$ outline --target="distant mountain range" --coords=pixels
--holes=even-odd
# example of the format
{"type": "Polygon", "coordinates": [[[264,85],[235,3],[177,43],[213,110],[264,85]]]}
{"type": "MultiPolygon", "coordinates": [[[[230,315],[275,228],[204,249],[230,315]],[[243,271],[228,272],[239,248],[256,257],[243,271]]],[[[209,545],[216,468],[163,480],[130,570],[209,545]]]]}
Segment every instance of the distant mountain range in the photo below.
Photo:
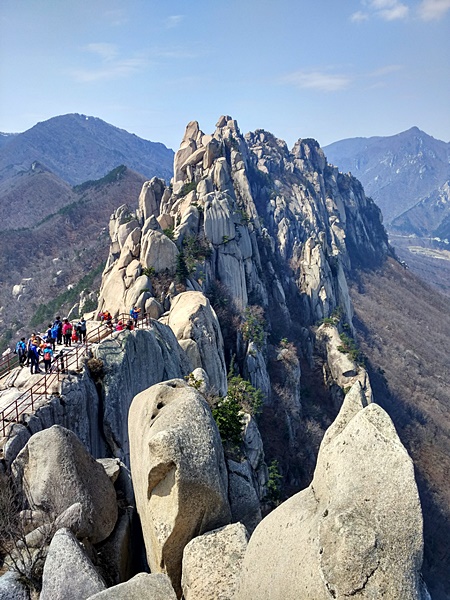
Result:
{"type": "Polygon", "coordinates": [[[443,185],[408,210],[392,221],[391,226],[392,229],[408,234],[412,234],[422,237],[431,237],[450,240],[450,181],[446,181],[443,185]]]}
{"type": "Polygon", "coordinates": [[[0,182],[4,182],[29,171],[33,163],[37,162],[70,185],[76,185],[86,181],[100,179],[117,166],[124,165],[148,178],[155,176],[168,180],[172,176],[174,152],[161,143],[147,141],[105,122],[98,118],[77,114],[69,114],[49,119],[20,134],[0,133],[0,182]]]}
{"type": "MultiPolygon", "coordinates": [[[[439,197],[438,189],[450,180],[450,144],[433,138],[416,127],[390,137],[352,138],[336,142],[323,148],[328,160],[344,172],[350,172],[361,181],[367,194],[374,199],[382,211],[386,226],[389,228],[393,221],[420,202],[428,198],[427,207],[432,205],[431,197],[439,197]]],[[[439,229],[440,224],[433,217],[432,222],[433,230],[439,229]]],[[[401,221],[397,221],[396,230],[398,228],[401,221]]],[[[431,232],[426,228],[426,235],[431,232]]],[[[440,211],[444,219],[444,212],[440,211]]]]}

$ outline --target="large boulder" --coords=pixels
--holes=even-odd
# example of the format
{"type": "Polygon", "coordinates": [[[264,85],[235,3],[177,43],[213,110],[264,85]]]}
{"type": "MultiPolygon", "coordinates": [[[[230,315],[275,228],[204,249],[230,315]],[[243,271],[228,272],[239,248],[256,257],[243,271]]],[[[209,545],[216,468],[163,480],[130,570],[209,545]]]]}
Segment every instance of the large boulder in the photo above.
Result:
{"type": "Polygon", "coordinates": [[[208,300],[202,292],[190,291],[179,294],[173,299],[167,323],[172,329],[180,344],[188,355],[194,368],[203,368],[208,375],[211,388],[221,395],[225,395],[227,390],[227,374],[223,348],[223,340],[217,317],[208,300]]]}
{"type": "Polygon", "coordinates": [[[79,538],[88,538],[94,544],[107,538],[114,528],[117,518],[117,507],[115,490],[104,469],[89,453],[74,433],[58,425],[55,425],[33,435],[11,465],[16,480],[24,491],[31,507],[38,510],[49,511],[56,517],[75,503],[80,503],[83,513],[78,534],[79,538]]]}
{"type": "Polygon", "coordinates": [[[209,532],[195,538],[185,547],[183,557],[183,566],[182,587],[184,600],[233,600],[241,567],[248,541],[248,534],[245,527],[240,522],[214,531],[209,532]]]}
{"type": "Polygon", "coordinates": [[[165,189],[165,182],[162,180],[155,177],[144,183],[139,198],[139,208],[144,220],[154,215],[155,217],[159,216],[161,200],[165,189]]]}
{"type": "Polygon", "coordinates": [[[109,452],[129,466],[128,411],[134,396],[154,384],[167,379],[184,377],[190,371],[191,367],[170,328],[156,321],[152,321],[152,326],[150,330],[141,329],[119,332],[99,345],[94,351],[97,358],[101,360],[104,366],[103,391],[103,435],[109,447],[109,452]]]}
{"type": "Polygon", "coordinates": [[[129,429],[131,468],[138,512],[140,516],[149,565],[152,572],[163,572],[168,574],[177,593],[181,595],[181,568],[183,548],[195,536],[229,523],[231,518],[228,500],[227,475],[220,435],[208,405],[201,394],[181,380],[171,380],[153,386],[135,397],[129,410],[129,429]]]}
{"type": "Polygon", "coordinates": [[[175,273],[177,254],[178,256],[178,249],[174,242],[162,232],[153,230],[149,230],[143,237],[142,241],[141,258],[141,264],[147,268],[153,268],[156,273],[167,271],[172,274],[175,273]]]}
{"type": "Polygon", "coordinates": [[[146,599],[151,600],[176,600],[176,596],[169,579],[165,574],[157,574],[139,573],[127,582],[114,586],[106,590],[90,596],[87,600],[142,600],[146,599]]]}
{"type": "Polygon", "coordinates": [[[61,529],[56,532],[50,545],[46,561],[44,567],[40,600],[83,600],[105,589],[106,585],[97,572],[94,566],[81,545],[69,530],[61,529]]]}
{"type": "Polygon", "coordinates": [[[9,571],[0,577],[0,600],[30,600],[30,594],[28,588],[21,582],[19,574],[13,571],[9,571]]]}
{"type": "Polygon", "coordinates": [[[423,545],[422,532],[422,516],[412,462],[400,441],[388,415],[376,404],[368,404],[358,381],[347,395],[339,415],[323,439],[312,485],[280,506],[262,521],[251,538],[244,561],[237,600],[256,598],[260,600],[311,598],[322,600],[351,597],[357,599],[388,598],[392,600],[422,600],[428,597],[420,575],[423,545]]]}

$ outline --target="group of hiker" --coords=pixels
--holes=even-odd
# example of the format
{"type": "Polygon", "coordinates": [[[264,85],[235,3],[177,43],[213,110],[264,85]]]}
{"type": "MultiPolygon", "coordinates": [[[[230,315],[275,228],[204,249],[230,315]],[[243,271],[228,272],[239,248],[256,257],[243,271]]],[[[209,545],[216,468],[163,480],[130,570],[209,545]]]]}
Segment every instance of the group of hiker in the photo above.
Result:
{"type": "Polygon", "coordinates": [[[70,347],[73,342],[86,342],[87,326],[83,316],[74,327],[67,317],[63,319],[58,315],[53,323],[49,323],[46,332],[40,334],[33,332],[27,341],[25,336],[20,339],[16,345],[15,352],[18,356],[20,366],[30,366],[30,374],[37,373],[42,373],[39,364],[42,356],[44,364],[45,373],[49,373],[52,368],[52,364],[57,358],[61,358],[63,354],[62,348],[57,356],[55,356],[57,344],[61,346],[70,347]]]}
{"type": "Polygon", "coordinates": [[[133,330],[137,326],[137,322],[139,318],[140,313],[140,309],[135,306],[129,311],[130,318],[125,322],[123,319],[115,318],[114,323],[112,316],[108,310],[102,311],[98,314],[100,321],[106,324],[112,331],[133,330]]]}
{"type": "MultiPolygon", "coordinates": [[[[59,357],[62,361],[63,349],[56,356],[56,345],[68,347],[77,342],[86,342],[87,328],[86,320],[82,317],[74,326],[67,317],[63,319],[58,315],[53,323],[48,324],[47,332],[40,334],[33,332],[28,340],[23,336],[16,344],[15,352],[18,356],[20,366],[30,366],[30,373],[42,373],[39,364],[42,357],[45,373],[51,372],[53,364],[59,357]]],[[[100,312],[98,316],[101,322],[108,326],[112,331],[133,330],[139,318],[140,310],[137,306],[133,306],[129,313],[130,317],[126,322],[117,318],[113,321],[111,313],[107,310],[100,312]]]]}

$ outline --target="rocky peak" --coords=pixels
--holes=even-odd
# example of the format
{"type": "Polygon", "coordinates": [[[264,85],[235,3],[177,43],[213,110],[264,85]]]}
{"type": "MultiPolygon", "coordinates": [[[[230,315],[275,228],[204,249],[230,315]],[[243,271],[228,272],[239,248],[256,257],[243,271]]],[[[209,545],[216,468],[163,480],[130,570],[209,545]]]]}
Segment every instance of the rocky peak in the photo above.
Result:
{"type": "MultiPolygon", "coordinates": [[[[304,321],[310,323],[328,316],[339,306],[343,307],[349,323],[352,313],[344,274],[356,265],[382,260],[389,248],[378,210],[354,178],[340,174],[336,168],[327,165],[323,152],[315,140],[298,140],[291,152],[284,141],[261,129],[243,136],[235,120],[227,115],[219,118],[213,135],[205,135],[194,120],[188,124],[179,149],[174,156],[174,177],[170,188],[162,180],[155,178],[145,184],[141,193],[138,213],[122,226],[122,242],[128,254],[119,258],[117,277],[136,259],[142,269],[151,266],[159,272],[165,269],[174,273],[180,260],[185,260],[187,240],[196,240],[204,249],[194,257],[189,256],[189,279],[193,288],[198,286],[205,291],[216,281],[221,282],[230,293],[234,303],[243,311],[249,304],[258,304],[266,308],[275,304],[287,323],[292,319],[286,303],[286,294],[295,285],[306,308],[304,321]],[[135,227],[142,237],[141,245],[153,258],[131,253],[125,238],[135,227]],[[273,266],[281,260],[284,264],[283,274],[273,266]],[[155,218],[161,227],[155,232],[155,218]]],[[[118,250],[116,245],[113,253],[116,258],[118,250]]]]}

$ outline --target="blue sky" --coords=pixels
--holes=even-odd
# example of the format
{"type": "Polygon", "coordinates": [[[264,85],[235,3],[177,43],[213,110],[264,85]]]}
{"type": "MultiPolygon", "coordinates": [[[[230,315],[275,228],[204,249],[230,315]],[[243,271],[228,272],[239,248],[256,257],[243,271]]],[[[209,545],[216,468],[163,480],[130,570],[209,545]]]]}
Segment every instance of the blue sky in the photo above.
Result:
{"type": "Polygon", "coordinates": [[[197,119],[205,132],[212,132],[220,114],[229,114],[238,120],[242,132],[263,128],[286,140],[290,146],[299,138],[314,137],[321,145],[352,136],[392,135],[415,125],[437,138],[450,142],[450,0],[193,0],[107,0],[2,0],[0,7],[0,132],[21,132],[53,116],[74,112],[95,116],[146,139],[160,141],[176,150],[188,121],[197,119]]]}

